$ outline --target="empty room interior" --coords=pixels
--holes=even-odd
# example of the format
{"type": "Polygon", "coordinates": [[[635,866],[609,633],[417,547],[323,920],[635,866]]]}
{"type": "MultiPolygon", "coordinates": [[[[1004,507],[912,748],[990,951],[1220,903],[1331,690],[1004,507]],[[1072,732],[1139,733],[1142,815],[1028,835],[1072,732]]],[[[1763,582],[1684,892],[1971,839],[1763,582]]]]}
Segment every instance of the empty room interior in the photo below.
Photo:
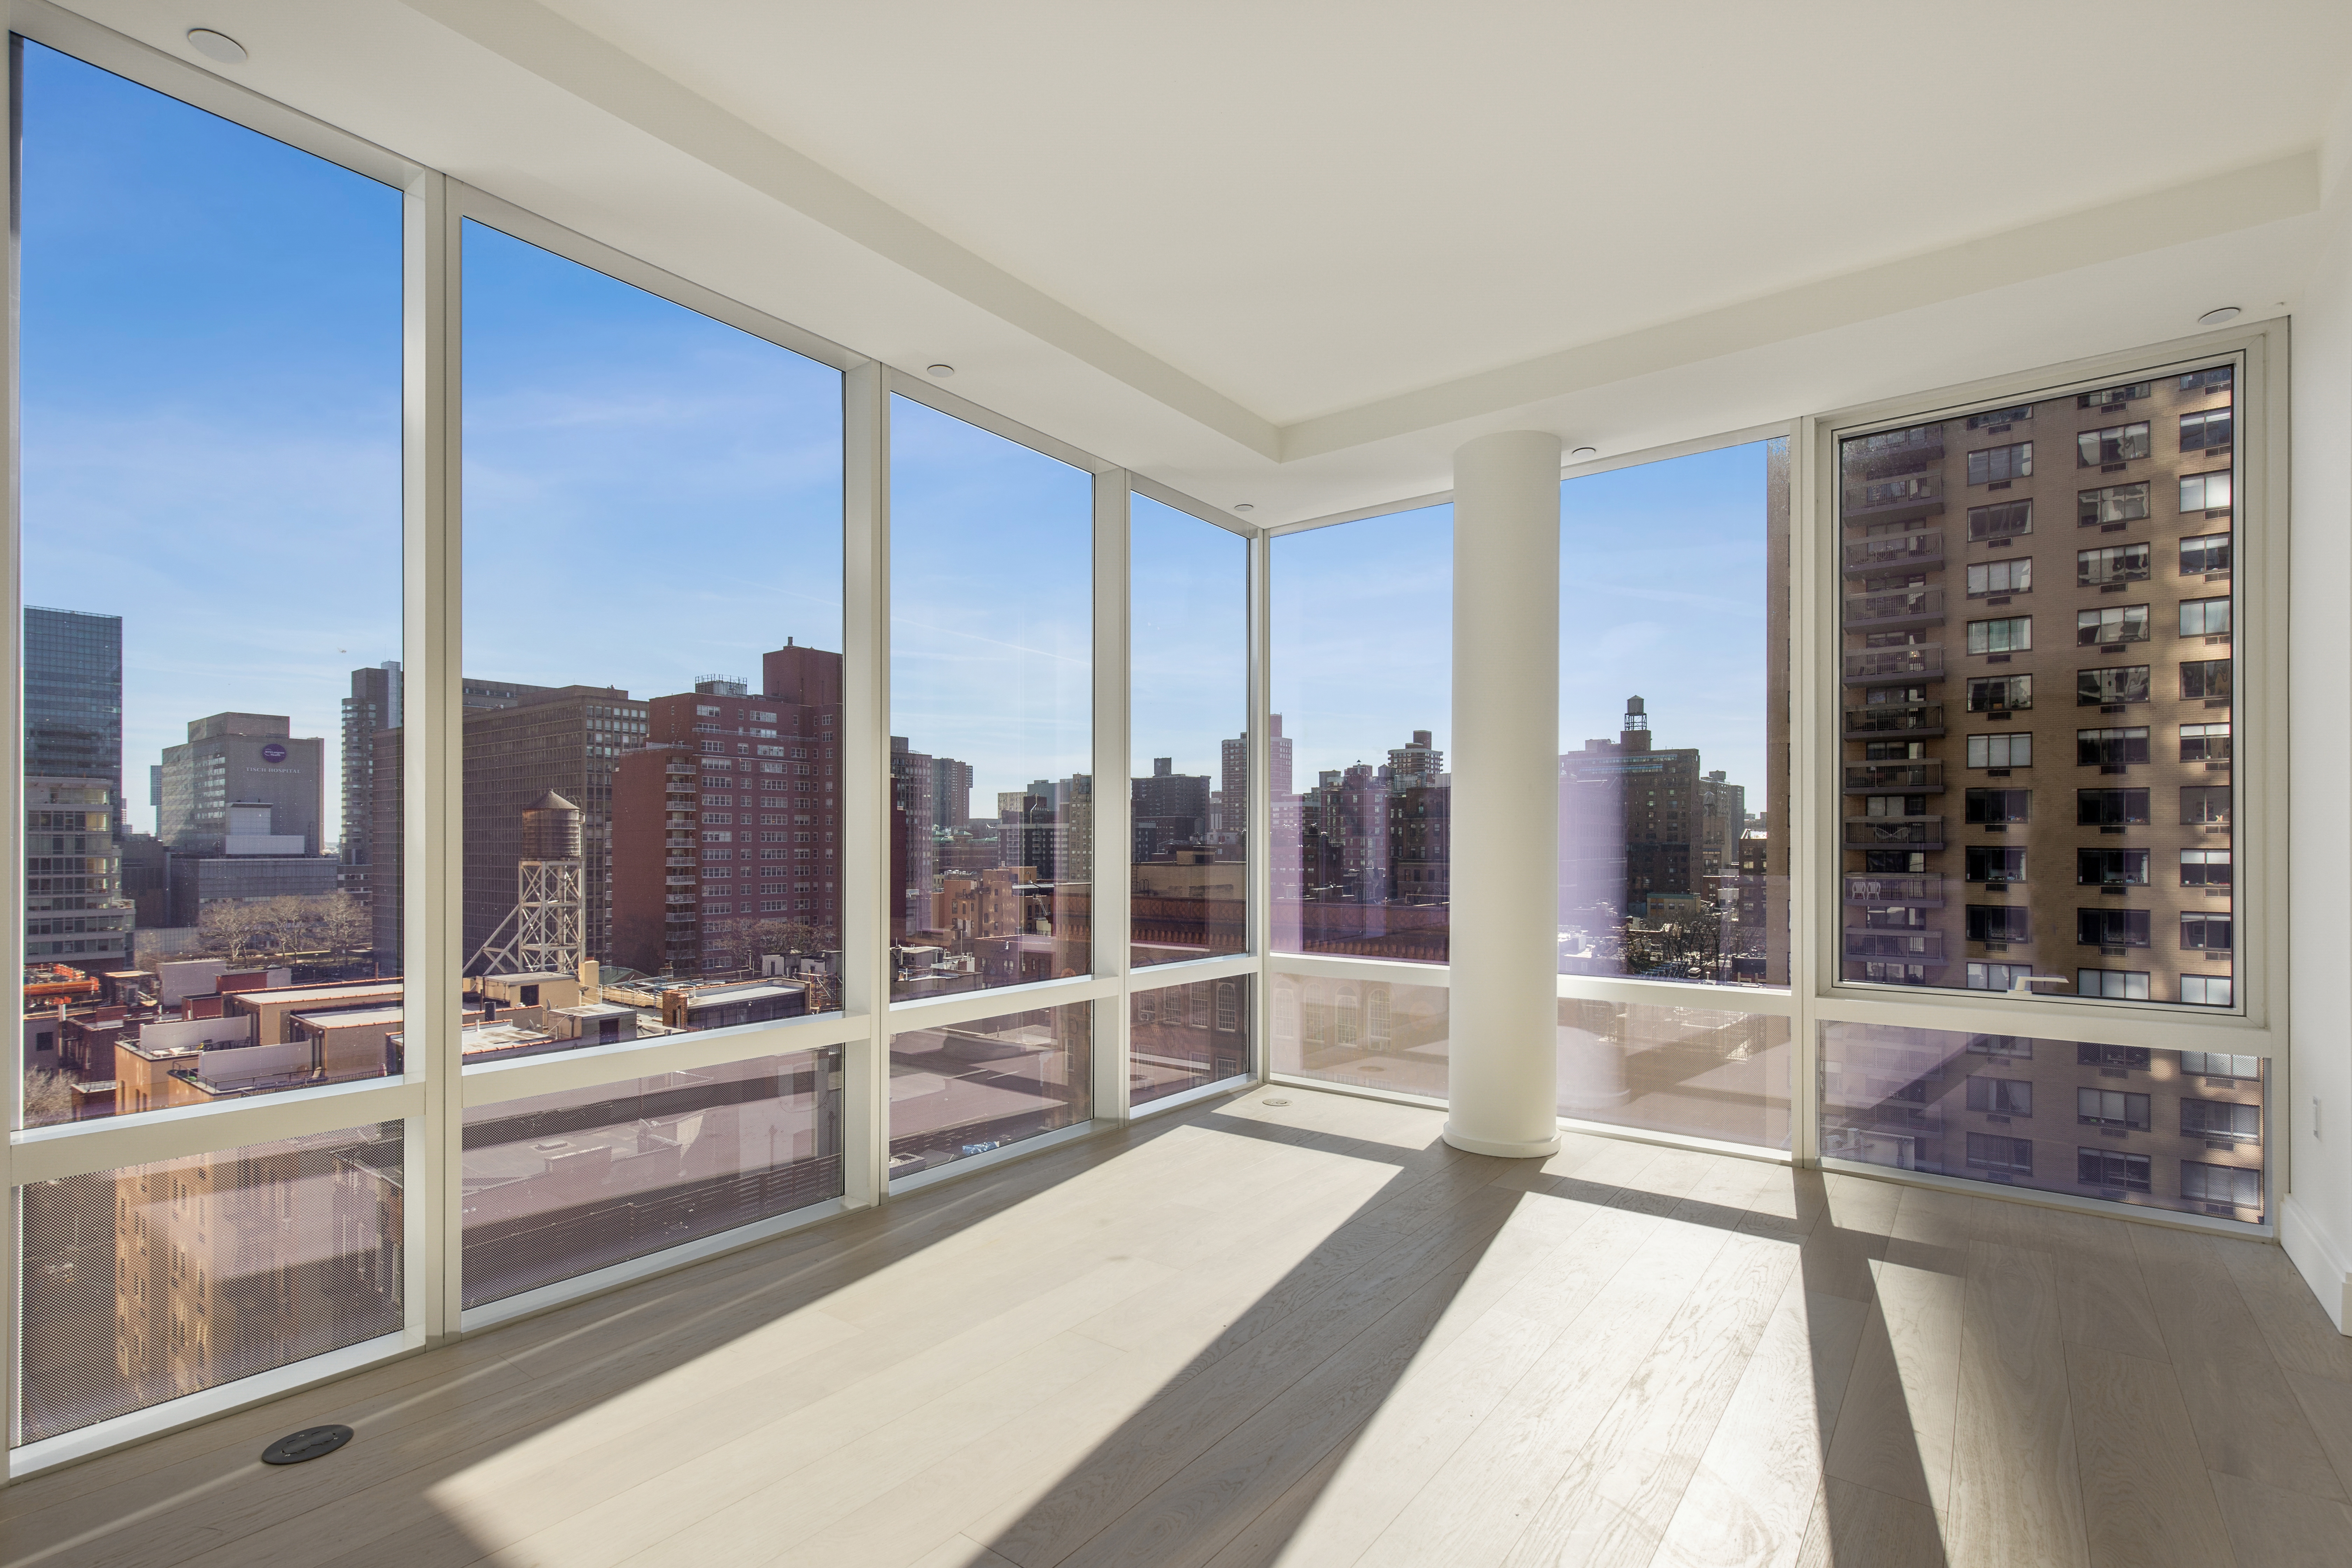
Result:
{"type": "Polygon", "coordinates": [[[0,926],[23,973],[0,1236],[1,1568],[2318,1568],[2352,1563],[2352,15],[2338,0],[1933,8],[1826,4],[808,5],[718,0],[6,0],[5,565],[15,599],[0,926]]]}

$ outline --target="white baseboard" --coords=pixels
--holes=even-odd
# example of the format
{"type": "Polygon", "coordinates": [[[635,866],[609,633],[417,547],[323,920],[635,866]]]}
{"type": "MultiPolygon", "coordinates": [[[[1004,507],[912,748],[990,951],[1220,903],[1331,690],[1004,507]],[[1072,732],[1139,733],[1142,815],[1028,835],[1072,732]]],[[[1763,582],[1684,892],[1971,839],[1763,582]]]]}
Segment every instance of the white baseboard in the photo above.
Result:
{"type": "Polygon", "coordinates": [[[2284,1248],[2340,1333],[2352,1334],[2352,1266],[2332,1238],[2291,1193],[2283,1205],[2279,1233],[2284,1248]]]}

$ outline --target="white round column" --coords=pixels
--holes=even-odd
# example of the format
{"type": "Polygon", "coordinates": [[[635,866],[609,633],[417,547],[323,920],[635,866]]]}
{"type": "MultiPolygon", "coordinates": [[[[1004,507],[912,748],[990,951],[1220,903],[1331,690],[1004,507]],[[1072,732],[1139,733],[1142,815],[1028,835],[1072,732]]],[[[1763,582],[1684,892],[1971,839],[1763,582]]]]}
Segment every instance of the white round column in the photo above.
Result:
{"type": "Polygon", "coordinates": [[[1518,431],[1486,435],[1454,454],[1449,1045],[1447,1143],[1468,1152],[1504,1157],[1541,1157],[1557,1152],[1558,712],[1560,443],[1551,433],[1518,431]]]}

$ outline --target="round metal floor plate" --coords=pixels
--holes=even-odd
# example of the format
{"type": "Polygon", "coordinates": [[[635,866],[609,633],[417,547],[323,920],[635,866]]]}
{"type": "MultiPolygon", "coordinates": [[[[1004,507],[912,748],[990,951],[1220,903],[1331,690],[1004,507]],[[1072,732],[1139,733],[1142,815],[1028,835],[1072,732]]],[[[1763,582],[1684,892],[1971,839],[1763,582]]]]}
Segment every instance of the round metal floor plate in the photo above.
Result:
{"type": "Polygon", "coordinates": [[[354,1431],[348,1426],[326,1425],[305,1429],[278,1439],[263,1451],[260,1460],[267,1465],[280,1466],[304,1462],[335,1451],[352,1440],[354,1431]]]}

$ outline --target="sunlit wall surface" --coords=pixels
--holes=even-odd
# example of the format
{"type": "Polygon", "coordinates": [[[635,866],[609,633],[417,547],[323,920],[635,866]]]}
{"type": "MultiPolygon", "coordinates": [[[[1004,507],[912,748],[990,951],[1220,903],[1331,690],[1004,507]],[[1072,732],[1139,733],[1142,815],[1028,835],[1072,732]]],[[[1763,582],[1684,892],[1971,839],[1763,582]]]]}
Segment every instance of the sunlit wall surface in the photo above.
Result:
{"type": "Polygon", "coordinates": [[[842,1190],[837,1049],[768,1058],[480,1107],[466,1112],[463,1170],[465,1305],[475,1306],[837,1197],[842,1190]]]}
{"type": "MultiPolygon", "coordinates": [[[[463,227],[465,491],[464,865],[465,1060],[471,1063],[818,1014],[839,1006],[842,701],[841,383],[834,369],[469,219],[463,227]]],[[[396,798],[403,736],[397,725],[371,736],[382,793],[396,798]]],[[[377,899],[381,944],[397,942],[397,901],[377,899]]],[[[378,836],[396,832],[397,810],[385,811],[378,836]]]]}
{"type": "Polygon", "coordinates": [[[2233,491],[2236,365],[2229,362],[2177,366],[2100,386],[1842,438],[1838,446],[1843,605],[1844,979],[1948,989],[2011,991],[2032,974],[2044,994],[2234,1010],[2238,1005],[2233,889],[2233,491]]]}
{"type": "Polygon", "coordinates": [[[1450,847],[1451,583],[1452,512],[1449,505],[1402,512],[1278,537],[1271,542],[1270,773],[1273,939],[1276,951],[1345,954],[1435,963],[1447,960],[1450,847]]]}
{"type": "Polygon", "coordinates": [[[366,868],[347,866],[356,809],[341,765],[353,664],[401,659],[401,198],[394,190],[27,41],[24,55],[21,348],[26,950],[25,1112],[27,1124],[200,1105],[386,1072],[383,1035],[370,1050],[324,1051],[257,1004],[305,985],[300,1013],[378,1001],[380,963],[371,949],[366,868]]]}
{"type": "Polygon", "coordinates": [[[1788,984],[1788,454],[1785,437],[1574,478],[1562,484],[1559,814],[1559,973],[1633,975],[1719,984],[1788,984]]]}
{"type": "Polygon", "coordinates": [[[893,954],[891,996],[903,1000],[1089,973],[1096,805],[1092,762],[1092,475],[902,396],[891,398],[891,790],[887,905],[893,954]]]}
{"type": "Polygon", "coordinates": [[[1092,1004],[1081,1003],[1011,1013],[955,1025],[898,1032],[891,1037],[889,1059],[889,1173],[893,1180],[972,1157],[1092,1119],[1092,1004]]]}
{"type": "Polygon", "coordinates": [[[1849,1024],[1823,1026],[1821,1079],[1823,1157],[2255,1223],[2264,1219],[2265,1064],[2262,1058],[2110,1046],[2068,1040],[1849,1024]]]}
{"type": "Polygon", "coordinates": [[[1273,1045],[1270,1067],[1274,1073],[1442,1100],[1447,1094],[1448,993],[1445,987],[1277,974],[1270,977],[1273,1045]]]}
{"type": "Polygon", "coordinates": [[[1559,1110],[1565,1118],[1781,1150],[1790,1147],[1792,1063],[1790,1022],[1784,1017],[1673,1005],[1627,1004],[1564,999],[1559,1003],[1559,1110]]]}
{"type": "Polygon", "coordinates": [[[22,1440],[28,1443],[398,1331],[403,1323],[404,1125],[394,1122],[84,1174],[16,1190],[23,1253],[20,1342],[22,1440]]]}
{"type": "Polygon", "coordinates": [[[1130,499],[1131,963],[1135,967],[1246,952],[1249,872],[1248,546],[1241,537],[1142,495],[1130,499]]]}
{"type": "Polygon", "coordinates": [[[1129,1103],[1142,1104],[1249,1073],[1252,1066],[1253,976],[1236,975],[1134,993],[1129,997],[1129,1103]]]}

